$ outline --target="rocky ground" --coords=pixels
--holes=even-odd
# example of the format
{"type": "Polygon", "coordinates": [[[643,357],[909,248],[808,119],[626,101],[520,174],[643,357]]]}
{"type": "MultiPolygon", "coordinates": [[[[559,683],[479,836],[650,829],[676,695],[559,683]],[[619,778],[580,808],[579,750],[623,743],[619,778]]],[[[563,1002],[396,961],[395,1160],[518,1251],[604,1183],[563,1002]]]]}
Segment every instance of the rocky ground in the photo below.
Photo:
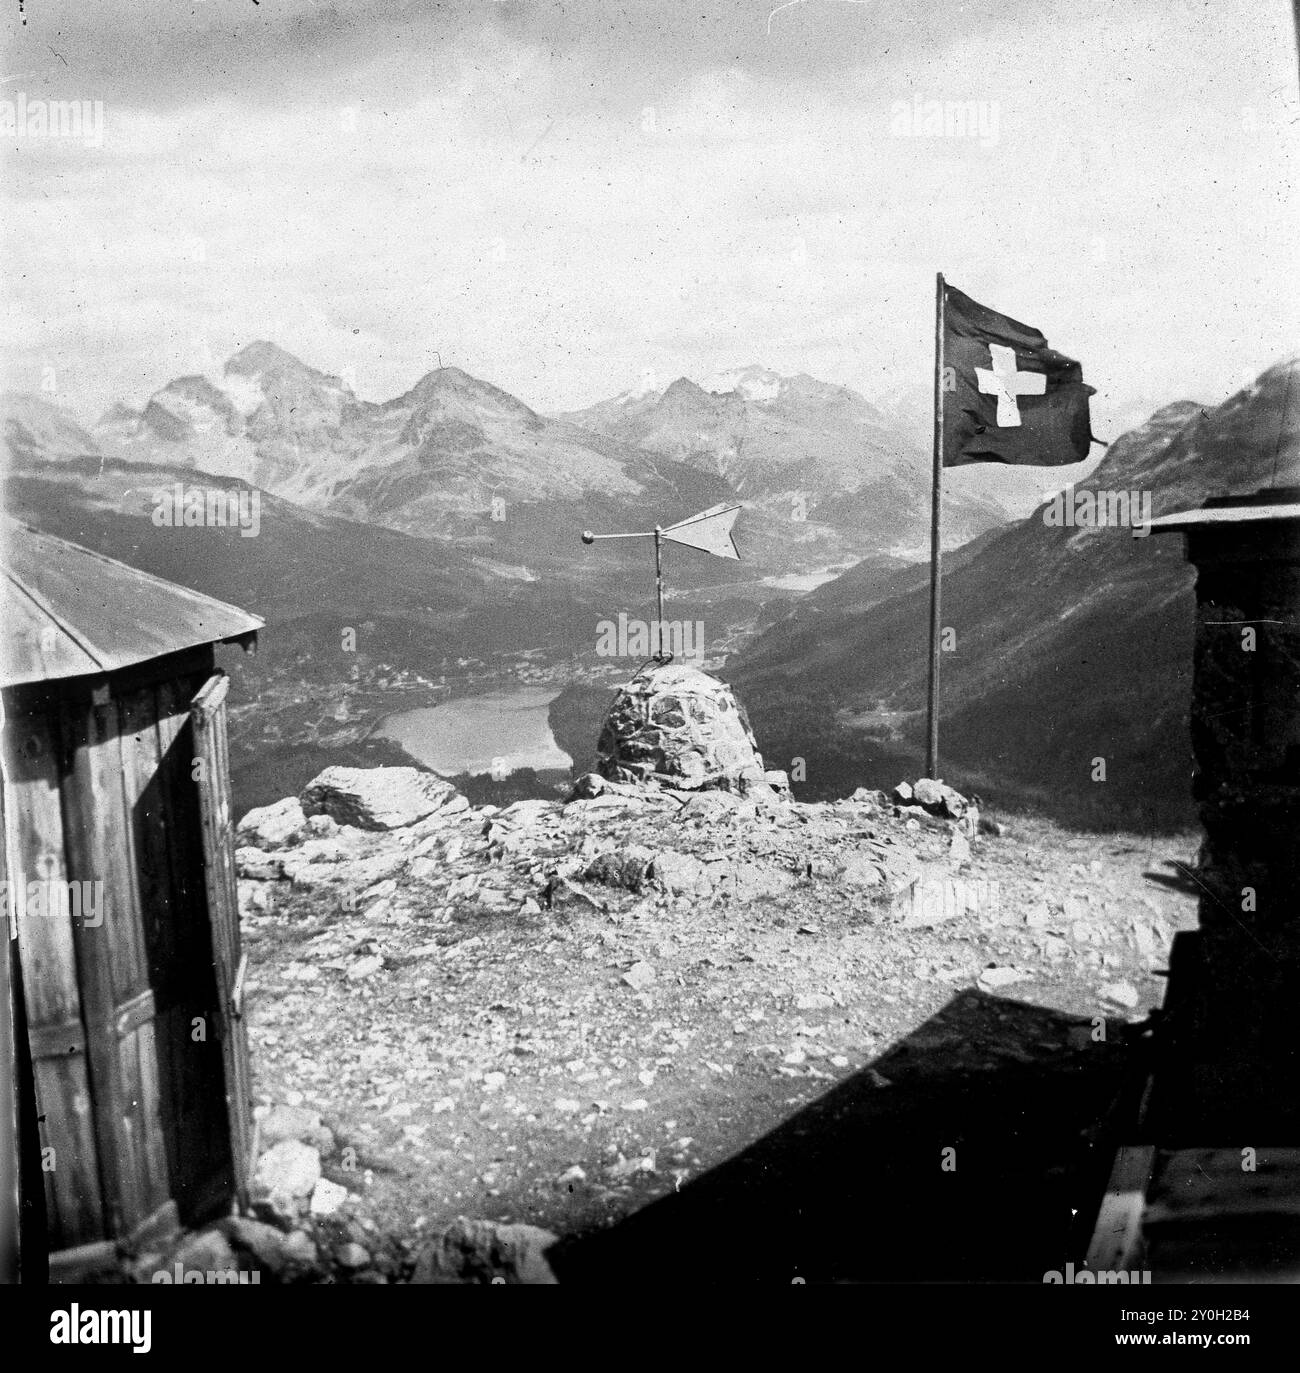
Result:
{"type": "MultiPolygon", "coordinates": [[[[752,797],[591,784],[579,800],[474,808],[435,777],[403,769],[332,769],[302,795],[246,817],[238,835],[250,1034],[264,1130],[258,1184],[262,1217],[302,1250],[282,1271],[331,1280],[402,1281],[417,1271],[516,1277],[548,1239],[526,1229],[486,1230],[468,1242],[463,1219],[539,1227],[574,1246],[665,1196],[707,1195],[696,1182],[845,1087],[892,1112],[937,1069],[961,1085],[1119,1060],[1131,1026],[1159,1004],[1172,932],[1194,925],[1194,901],[1175,864],[1191,864],[1195,841],[1101,838],[1014,816],[997,826],[940,789],[865,794],[836,804],[794,804],[762,786],[752,797]],[[462,1259],[429,1261],[450,1244],[462,1259]]],[[[1097,1126],[1089,1108],[1062,1136],[1061,1155],[1097,1126]]],[[[1034,1161],[1039,1173],[1078,1180],[1066,1156],[1034,1161]]]]}

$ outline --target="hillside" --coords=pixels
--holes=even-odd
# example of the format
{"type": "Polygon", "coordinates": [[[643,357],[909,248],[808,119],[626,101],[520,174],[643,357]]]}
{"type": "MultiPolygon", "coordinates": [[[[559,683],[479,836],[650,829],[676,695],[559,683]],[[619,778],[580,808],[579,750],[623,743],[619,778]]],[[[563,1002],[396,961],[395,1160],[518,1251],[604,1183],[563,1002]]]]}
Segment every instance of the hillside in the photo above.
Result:
{"type": "MultiPolygon", "coordinates": [[[[1192,573],[1177,537],[1134,538],[1130,529],[1051,527],[1043,509],[965,551],[945,575],[943,623],[956,631],[956,650],[943,658],[941,770],[959,785],[1095,822],[1180,820],[1188,814],[1191,761],[1187,725],[1193,619],[1192,573]],[[1108,759],[1105,784],[1090,781],[1096,757],[1108,759]]],[[[765,750],[777,757],[805,756],[811,794],[838,794],[916,761],[921,745],[926,677],[927,588],[919,583],[883,600],[851,572],[814,592],[729,664],[765,750]]],[[[1300,394],[1293,361],[1277,365],[1217,408],[1175,403],[1117,441],[1079,491],[1132,490],[1150,492],[1154,516],[1197,505],[1209,495],[1295,481],[1300,454],[1300,394]]]]}

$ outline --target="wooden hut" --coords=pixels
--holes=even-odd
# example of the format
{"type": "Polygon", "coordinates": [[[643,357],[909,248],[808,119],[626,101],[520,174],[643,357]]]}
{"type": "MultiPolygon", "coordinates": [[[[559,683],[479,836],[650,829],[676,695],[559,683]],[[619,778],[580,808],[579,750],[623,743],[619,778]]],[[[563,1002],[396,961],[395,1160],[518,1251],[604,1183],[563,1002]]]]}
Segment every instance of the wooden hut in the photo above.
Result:
{"type": "Polygon", "coordinates": [[[0,525],[4,576],[0,580],[0,697],[4,720],[4,870],[12,959],[19,1081],[32,1083],[51,1279],[77,1278],[144,1240],[229,1207],[246,1183],[251,1112],[230,805],[225,706],[228,679],[214,668],[214,644],[234,641],[251,647],[262,621],[237,608],[7,519],[0,525]]]}

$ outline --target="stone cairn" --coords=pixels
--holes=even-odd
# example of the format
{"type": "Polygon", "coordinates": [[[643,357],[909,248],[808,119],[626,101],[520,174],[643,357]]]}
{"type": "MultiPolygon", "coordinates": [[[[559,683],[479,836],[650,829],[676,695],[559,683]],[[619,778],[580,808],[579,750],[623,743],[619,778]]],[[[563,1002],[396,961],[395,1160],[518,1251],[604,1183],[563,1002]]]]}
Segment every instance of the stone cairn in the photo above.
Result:
{"type": "Polygon", "coordinates": [[[650,666],[620,688],[606,718],[597,746],[597,772],[608,781],[638,784],[654,784],[686,790],[718,789],[743,794],[783,788],[784,773],[766,773],[745,710],[727,684],[689,665],[669,663],[650,666]]]}

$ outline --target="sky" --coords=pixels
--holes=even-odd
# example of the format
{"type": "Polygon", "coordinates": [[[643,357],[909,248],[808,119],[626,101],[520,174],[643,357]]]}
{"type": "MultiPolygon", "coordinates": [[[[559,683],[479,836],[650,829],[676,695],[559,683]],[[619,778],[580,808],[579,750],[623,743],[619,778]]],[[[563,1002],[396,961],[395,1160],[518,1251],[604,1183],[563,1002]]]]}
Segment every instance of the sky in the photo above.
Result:
{"type": "Polygon", "coordinates": [[[1177,398],[1217,403],[1273,362],[1300,351],[1296,192],[1300,129],[1294,25],[1288,0],[793,0],[448,0],[259,0],[26,0],[6,7],[0,107],[4,385],[49,397],[89,421],[117,399],[137,406],[175,375],[213,372],[244,343],[267,337],[376,401],[400,394],[436,365],[457,365],[543,410],[574,409],[638,385],[758,363],[852,386],[874,400],[925,396],[931,381],[935,271],[980,301],[1041,329],[1097,389],[1093,432],[1108,438],[1177,398]],[[31,111],[44,101],[88,101],[80,137],[42,133],[31,111]],[[929,135],[922,116],[932,102],[973,102],[970,128],[929,135]]]}

